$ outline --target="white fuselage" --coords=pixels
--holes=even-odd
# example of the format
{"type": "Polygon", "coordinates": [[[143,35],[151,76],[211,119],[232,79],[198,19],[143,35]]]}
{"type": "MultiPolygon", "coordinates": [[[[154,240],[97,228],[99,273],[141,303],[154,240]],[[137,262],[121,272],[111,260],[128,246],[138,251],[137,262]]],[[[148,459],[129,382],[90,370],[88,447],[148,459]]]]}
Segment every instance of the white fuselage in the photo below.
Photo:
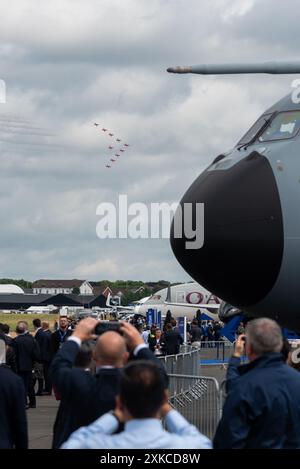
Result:
{"type": "MultiPolygon", "coordinates": [[[[197,283],[195,282],[190,282],[171,287],[171,298],[168,299],[172,303],[181,303],[181,305],[169,305],[165,304],[167,297],[167,288],[161,290],[152,295],[148,300],[141,304],[135,305],[133,312],[139,314],[145,315],[149,309],[156,309],[157,311],[161,311],[162,316],[165,316],[168,310],[169,310],[174,318],[186,316],[188,320],[192,320],[195,317],[198,310],[197,304],[219,304],[221,303],[220,299],[213,295],[208,291],[197,283]],[[195,307],[191,307],[190,304],[195,304],[195,307]],[[183,305],[186,303],[187,306],[183,305]]],[[[218,319],[218,315],[217,310],[212,312],[207,310],[206,308],[201,308],[201,312],[205,313],[208,316],[213,319],[218,319]]]]}

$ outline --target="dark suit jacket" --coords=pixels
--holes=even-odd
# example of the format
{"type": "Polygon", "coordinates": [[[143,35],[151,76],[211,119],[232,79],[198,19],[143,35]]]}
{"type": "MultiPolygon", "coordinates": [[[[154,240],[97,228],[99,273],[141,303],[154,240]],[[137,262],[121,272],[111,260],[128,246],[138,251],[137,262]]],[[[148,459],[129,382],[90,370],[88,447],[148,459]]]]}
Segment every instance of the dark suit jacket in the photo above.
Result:
{"type": "Polygon", "coordinates": [[[5,334],[5,341],[8,346],[12,346],[13,344],[13,338],[5,334]]]}
{"type": "MultiPolygon", "coordinates": [[[[82,369],[72,367],[79,349],[77,344],[73,341],[67,341],[59,350],[53,360],[50,369],[50,376],[53,383],[58,390],[61,396],[61,402],[54,426],[53,448],[58,448],[67,440],[71,433],[80,427],[88,425],[105,413],[115,408],[115,398],[118,393],[121,374],[121,370],[115,368],[101,369],[94,375],[82,369]]],[[[136,359],[143,360],[153,360],[156,364],[158,361],[148,348],[143,348],[138,353],[136,359]]]]}
{"type": "Polygon", "coordinates": [[[51,350],[51,338],[52,334],[50,330],[45,331],[41,329],[39,329],[35,335],[35,339],[39,345],[40,351],[40,357],[42,362],[50,362],[51,360],[52,355],[51,350]]]}
{"type": "Polygon", "coordinates": [[[15,352],[13,348],[13,338],[12,338],[1,332],[0,333],[0,340],[4,341],[7,347],[6,352],[6,364],[10,369],[16,373],[17,373],[17,368],[16,357],[15,352]]]}
{"type": "Polygon", "coordinates": [[[0,449],[5,449],[16,448],[27,449],[28,445],[27,424],[25,406],[25,395],[23,381],[17,375],[4,365],[0,365],[0,449]]]}
{"type": "Polygon", "coordinates": [[[156,336],[153,334],[149,333],[148,338],[149,349],[153,352],[154,352],[156,344],[157,344],[156,336]]]}
{"type": "Polygon", "coordinates": [[[56,354],[60,347],[61,343],[66,341],[68,337],[72,334],[72,331],[68,329],[62,340],[61,334],[60,333],[60,329],[57,329],[56,331],[51,334],[51,359],[56,354]]]}
{"type": "Polygon", "coordinates": [[[16,356],[15,352],[12,346],[8,346],[7,348],[6,357],[6,364],[13,372],[17,373],[18,369],[17,367],[16,356]]]}
{"type": "Polygon", "coordinates": [[[27,334],[20,335],[15,338],[13,342],[13,346],[16,356],[17,366],[18,372],[32,371],[33,367],[33,362],[40,360],[39,352],[39,348],[37,343],[33,337],[29,333],[25,333],[27,334]]]}
{"type": "Polygon", "coordinates": [[[174,330],[170,330],[165,332],[164,335],[165,349],[166,355],[170,355],[179,353],[180,346],[183,342],[183,340],[180,334],[174,330]]]}

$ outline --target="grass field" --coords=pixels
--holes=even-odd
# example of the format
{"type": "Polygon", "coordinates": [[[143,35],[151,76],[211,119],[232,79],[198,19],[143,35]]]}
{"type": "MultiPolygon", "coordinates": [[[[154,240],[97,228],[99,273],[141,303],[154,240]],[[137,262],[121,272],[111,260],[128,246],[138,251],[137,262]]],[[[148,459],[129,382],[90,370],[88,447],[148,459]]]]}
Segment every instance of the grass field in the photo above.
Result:
{"type": "Polygon", "coordinates": [[[16,328],[17,321],[23,320],[27,322],[29,327],[29,331],[33,332],[34,328],[32,322],[35,318],[39,318],[41,321],[45,320],[49,321],[50,329],[53,330],[54,323],[58,318],[58,314],[25,314],[17,313],[19,314],[7,313],[0,313],[0,323],[8,324],[10,327],[10,332],[14,332],[16,328]]]}

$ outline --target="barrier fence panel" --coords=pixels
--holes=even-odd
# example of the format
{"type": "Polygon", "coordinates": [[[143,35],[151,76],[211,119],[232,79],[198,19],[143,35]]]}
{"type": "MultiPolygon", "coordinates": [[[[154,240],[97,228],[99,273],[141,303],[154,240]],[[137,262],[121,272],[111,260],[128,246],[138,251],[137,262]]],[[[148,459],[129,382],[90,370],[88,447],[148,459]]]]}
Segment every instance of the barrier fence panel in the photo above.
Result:
{"type": "Polygon", "coordinates": [[[213,362],[227,362],[232,354],[233,350],[233,344],[227,341],[202,341],[200,346],[201,352],[201,360],[203,364],[208,363],[213,364],[213,362]]]}
{"type": "Polygon", "coordinates": [[[200,371],[200,361],[201,349],[195,349],[190,347],[190,351],[184,353],[180,353],[175,355],[170,355],[159,357],[158,358],[163,361],[167,374],[178,374],[199,375],[200,371]]]}
{"type": "MultiPolygon", "coordinates": [[[[234,349],[234,345],[226,341],[203,341],[200,346],[196,347],[188,345],[182,346],[180,354],[159,357],[163,362],[170,380],[169,382],[170,404],[184,416],[189,422],[193,424],[204,434],[210,438],[213,438],[218,424],[221,417],[222,409],[226,396],[225,380],[219,385],[217,378],[211,377],[201,376],[200,367],[205,364],[218,363],[227,363],[232,354],[234,349]]],[[[247,361],[246,357],[241,357],[242,364],[247,361]]]]}
{"type": "Polygon", "coordinates": [[[169,355],[158,357],[161,360],[163,360],[166,370],[168,374],[177,374],[200,375],[200,365],[212,364],[227,363],[233,352],[233,344],[226,341],[203,341],[200,346],[186,345],[181,346],[180,354],[174,355],[169,355]]]}
{"type": "Polygon", "coordinates": [[[170,404],[184,416],[187,420],[198,428],[205,435],[212,439],[215,433],[219,421],[221,417],[221,396],[218,381],[212,377],[197,376],[176,374],[169,374],[170,384],[169,383],[170,400],[170,404]]]}
{"type": "Polygon", "coordinates": [[[200,376],[200,364],[204,364],[207,359],[202,356],[223,361],[231,356],[233,350],[232,345],[222,341],[218,342],[204,343],[204,346],[196,347],[185,345],[179,354],[159,357],[159,359],[163,361],[166,371],[169,376],[169,382],[170,404],[184,416],[189,422],[193,424],[204,434],[210,438],[213,438],[219,421],[221,417],[224,395],[224,384],[222,384],[221,390],[217,380],[213,377],[200,376]]]}

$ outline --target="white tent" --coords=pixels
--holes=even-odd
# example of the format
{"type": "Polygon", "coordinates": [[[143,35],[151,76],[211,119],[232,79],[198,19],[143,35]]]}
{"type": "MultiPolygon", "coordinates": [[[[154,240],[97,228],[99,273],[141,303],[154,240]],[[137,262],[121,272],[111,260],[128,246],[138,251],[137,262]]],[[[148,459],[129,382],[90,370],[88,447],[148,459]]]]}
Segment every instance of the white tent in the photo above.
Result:
{"type": "Polygon", "coordinates": [[[16,285],[12,284],[0,284],[0,294],[24,294],[24,293],[23,289],[16,285]]]}
{"type": "Polygon", "coordinates": [[[48,305],[46,306],[32,306],[26,310],[26,313],[29,314],[48,314],[58,309],[56,307],[52,305],[48,305]]]}

